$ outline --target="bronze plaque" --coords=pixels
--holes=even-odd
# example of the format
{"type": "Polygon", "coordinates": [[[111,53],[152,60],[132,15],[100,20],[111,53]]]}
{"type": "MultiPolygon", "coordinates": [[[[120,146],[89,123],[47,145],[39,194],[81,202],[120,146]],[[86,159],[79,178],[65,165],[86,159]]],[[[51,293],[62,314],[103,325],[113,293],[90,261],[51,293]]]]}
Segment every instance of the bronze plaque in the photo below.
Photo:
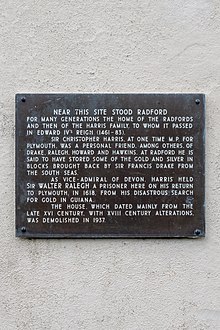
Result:
{"type": "Polygon", "coordinates": [[[204,204],[205,189],[204,164],[205,160],[204,145],[205,107],[205,98],[203,94],[17,94],[16,99],[16,235],[22,237],[54,238],[58,237],[93,238],[112,237],[200,237],[205,235],[204,204]]]}

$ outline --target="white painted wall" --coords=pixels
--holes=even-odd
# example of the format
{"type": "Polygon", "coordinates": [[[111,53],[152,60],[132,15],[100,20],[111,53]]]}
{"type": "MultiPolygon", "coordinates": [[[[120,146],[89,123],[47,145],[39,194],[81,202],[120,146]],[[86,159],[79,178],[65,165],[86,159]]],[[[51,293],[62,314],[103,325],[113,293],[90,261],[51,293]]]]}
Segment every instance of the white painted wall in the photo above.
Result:
{"type": "Polygon", "coordinates": [[[60,329],[87,330],[112,329],[123,330],[220,329],[220,228],[219,224],[220,218],[220,128],[220,0],[128,0],[47,1],[39,0],[1,0],[0,5],[0,87],[0,300],[0,330],[23,330],[60,329]],[[207,235],[205,239],[152,239],[56,240],[51,239],[29,240],[15,238],[14,223],[15,219],[14,192],[15,181],[14,140],[14,94],[20,92],[55,92],[127,92],[204,92],[207,98],[206,189],[206,207],[207,235]]]}

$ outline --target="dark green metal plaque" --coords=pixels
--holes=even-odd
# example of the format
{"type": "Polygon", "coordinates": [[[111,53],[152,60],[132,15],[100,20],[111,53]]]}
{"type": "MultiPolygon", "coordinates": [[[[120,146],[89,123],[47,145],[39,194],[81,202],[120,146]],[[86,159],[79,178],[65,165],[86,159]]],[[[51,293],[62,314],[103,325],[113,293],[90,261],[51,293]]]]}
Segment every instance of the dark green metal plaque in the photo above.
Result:
{"type": "Polygon", "coordinates": [[[22,237],[36,237],[40,238],[71,237],[77,238],[88,237],[98,238],[105,237],[199,237],[205,235],[204,205],[205,184],[204,169],[205,157],[204,148],[205,108],[203,94],[17,94],[16,99],[16,235],[22,237]]]}

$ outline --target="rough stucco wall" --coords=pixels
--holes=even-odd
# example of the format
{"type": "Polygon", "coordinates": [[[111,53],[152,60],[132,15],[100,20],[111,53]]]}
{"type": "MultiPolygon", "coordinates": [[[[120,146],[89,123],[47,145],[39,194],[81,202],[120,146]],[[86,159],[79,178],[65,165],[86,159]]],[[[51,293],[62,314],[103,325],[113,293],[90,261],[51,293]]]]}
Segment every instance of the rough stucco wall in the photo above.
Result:
{"type": "Polygon", "coordinates": [[[220,171],[219,131],[220,113],[220,40],[220,0],[165,0],[161,1],[143,0],[81,1],[1,0],[0,5],[0,54],[1,58],[0,75],[1,94],[0,103],[0,285],[0,328],[5,330],[74,329],[130,329],[134,330],[151,329],[220,329],[220,265],[219,261],[220,245],[219,209],[220,171]],[[135,240],[130,239],[78,240],[24,240],[14,237],[14,183],[14,94],[18,92],[204,92],[207,96],[206,190],[207,209],[206,213],[207,235],[205,239],[135,240]]]}

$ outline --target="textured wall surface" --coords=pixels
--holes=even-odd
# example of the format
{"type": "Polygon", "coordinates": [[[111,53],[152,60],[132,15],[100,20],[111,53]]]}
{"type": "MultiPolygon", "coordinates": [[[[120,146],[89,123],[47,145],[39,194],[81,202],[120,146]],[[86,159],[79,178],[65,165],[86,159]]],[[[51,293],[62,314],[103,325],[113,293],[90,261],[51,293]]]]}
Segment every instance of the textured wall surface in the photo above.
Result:
{"type": "Polygon", "coordinates": [[[77,329],[158,330],[185,329],[210,330],[220,329],[220,211],[220,129],[220,0],[157,0],[89,0],[85,1],[1,0],[0,5],[0,87],[0,293],[0,329],[6,330],[77,329]],[[15,123],[14,94],[20,92],[118,92],[187,92],[202,92],[206,94],[207,103],[206,126],[206,210],[207,236],[203,239],[152,239],[56,240],[28,240],[16,238],[14,225],[15,211],[14,200],[15,170],[14,149],[15,123]]]}

